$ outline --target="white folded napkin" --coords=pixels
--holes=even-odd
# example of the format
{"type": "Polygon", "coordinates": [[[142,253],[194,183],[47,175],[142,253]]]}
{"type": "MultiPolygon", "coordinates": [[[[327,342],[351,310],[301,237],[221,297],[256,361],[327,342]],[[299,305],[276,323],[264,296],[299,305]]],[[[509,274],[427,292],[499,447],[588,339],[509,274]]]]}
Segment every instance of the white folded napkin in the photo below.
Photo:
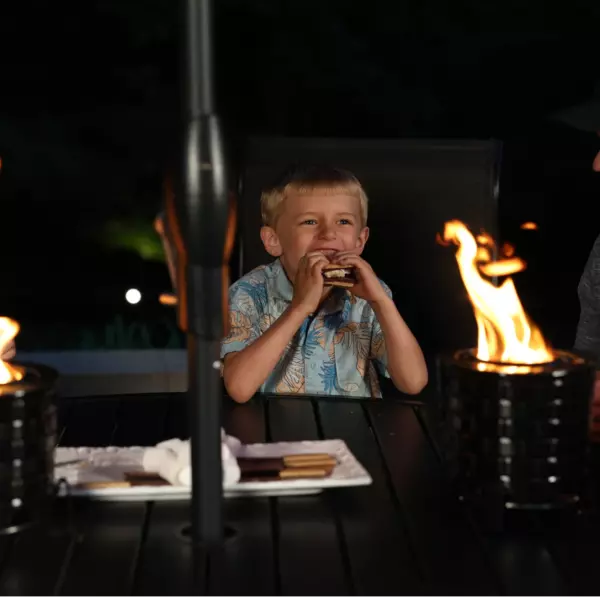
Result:
{"type": "MultiPolygon", "coordinates": [[[[159,443],[156,447],[145,449],[143,457],[143,470],[150,472],[156,472],[163,478],[173,485],[191,487],[191,458],[190,441],[176,438],[159,443]]],[[[223,486],[229,486],[238,482],[241,476],[240,470],[236,457],[241,447],[241,443],[237,438],[227,435],[222,428],[221,439],[223,486]]]]}

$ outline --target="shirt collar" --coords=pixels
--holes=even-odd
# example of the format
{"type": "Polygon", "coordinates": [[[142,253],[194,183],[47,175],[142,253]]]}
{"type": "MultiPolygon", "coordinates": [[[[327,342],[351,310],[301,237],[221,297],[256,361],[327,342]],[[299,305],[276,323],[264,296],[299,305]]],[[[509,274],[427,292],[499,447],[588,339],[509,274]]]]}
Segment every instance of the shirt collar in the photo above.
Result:
{"type": "MultiPolygon", "coordinates": [[[[293,296],[293,286],[280,260],[276,259],[271,265],[271,269],[273,284],[272,289],[275,297],[282,299],[287,303],[291,303],[293,296]]],[[[326,314],[333,314],[342,311],[346,302],[350,300],[350,293],[344,289],[334,289],[322,306],[321,310],[326,314]]]]}

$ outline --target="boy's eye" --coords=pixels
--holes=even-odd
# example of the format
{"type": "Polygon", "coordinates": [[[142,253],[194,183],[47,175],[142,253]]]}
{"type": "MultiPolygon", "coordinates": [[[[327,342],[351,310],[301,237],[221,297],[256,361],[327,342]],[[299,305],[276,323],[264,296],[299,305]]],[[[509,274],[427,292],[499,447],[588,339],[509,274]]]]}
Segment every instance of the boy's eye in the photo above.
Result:
{"type": "Polygon", "coordinates": [[[307,219],[303,221],[302,222],[301,224],[313,225],[316,224],[316,220],[314,219],[307,219]]]}
{"type": "Polygon", "coordinates": [[[352,224],[351,220],[347,219],[340,219],[340,224],[344,225],[348,224],[350,225],[352,224]]]}

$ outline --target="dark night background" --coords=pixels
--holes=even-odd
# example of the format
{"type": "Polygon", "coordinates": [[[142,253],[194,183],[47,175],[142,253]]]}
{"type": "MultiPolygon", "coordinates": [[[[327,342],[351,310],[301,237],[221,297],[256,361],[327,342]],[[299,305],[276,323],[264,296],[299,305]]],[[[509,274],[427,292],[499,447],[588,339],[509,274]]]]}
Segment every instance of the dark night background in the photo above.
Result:
{"type": "MultiPolygon", "coordinates": [[[[529,269],[515,278],[523,303],[555,345],[572,345],[578,313],[576,286],[591,246],[600,229],[595,208],[600,200],[600,175],[593,175],[590,164],[600,142],[595,135],[581,133],[547,119],[555,111],[585,99],[600,82],[598,40],[600,5],[597,0],[554,1],[474,0],[341,1],[221,0],[216,2],[217,88],[219,111],[227,124],[234,150],[250,135],[375,138],[495,138],[504,142],[500,199],[501,233],[529,263],[529,269]],[[540,224],[537,232],[522,231],[518,226],[528,219],[540,224]]],[[[159,305],[158,294],[171,288],[151,221],[161,206],[163,174],[177,144],[179,100],[178,71],[180,32],[176,3],[169,0],[101,0],[50,2],[23,1],[4,6],[0,18],[0,189],[3,259],[1,264],[0,313],[17,318],[24,326],[18,340],[21,349],[132,348],[177,346],[182,342],[175,327],[173,310],[159,305]],[[130,286],[142,290],[143,301],[129,307],[123,295],[130,286]]]]}

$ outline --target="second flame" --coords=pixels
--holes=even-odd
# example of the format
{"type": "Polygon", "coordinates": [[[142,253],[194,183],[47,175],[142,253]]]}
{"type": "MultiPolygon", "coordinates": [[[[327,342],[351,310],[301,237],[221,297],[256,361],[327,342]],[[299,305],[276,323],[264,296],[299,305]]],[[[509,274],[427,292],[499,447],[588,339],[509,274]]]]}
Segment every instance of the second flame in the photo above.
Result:
{"type": "Polygon", "coordinates": [[[546,342],[539,329],[526,314],[521,303],[512,279],[508,277],[497,287],[483,277],[480,272],[489,275],[501,275],[518,272],[524,268],[524,263],[515,257],[494,262],[481,263],[482,253],[475,238],[464,224],[457,220],[445,222],[443,241],[457,244],[456,258],[462,279],[473,307],[478,328],[477,360],[522,365],[532,365],[551,362],[554,358],[550,345],[546,342]]]}

